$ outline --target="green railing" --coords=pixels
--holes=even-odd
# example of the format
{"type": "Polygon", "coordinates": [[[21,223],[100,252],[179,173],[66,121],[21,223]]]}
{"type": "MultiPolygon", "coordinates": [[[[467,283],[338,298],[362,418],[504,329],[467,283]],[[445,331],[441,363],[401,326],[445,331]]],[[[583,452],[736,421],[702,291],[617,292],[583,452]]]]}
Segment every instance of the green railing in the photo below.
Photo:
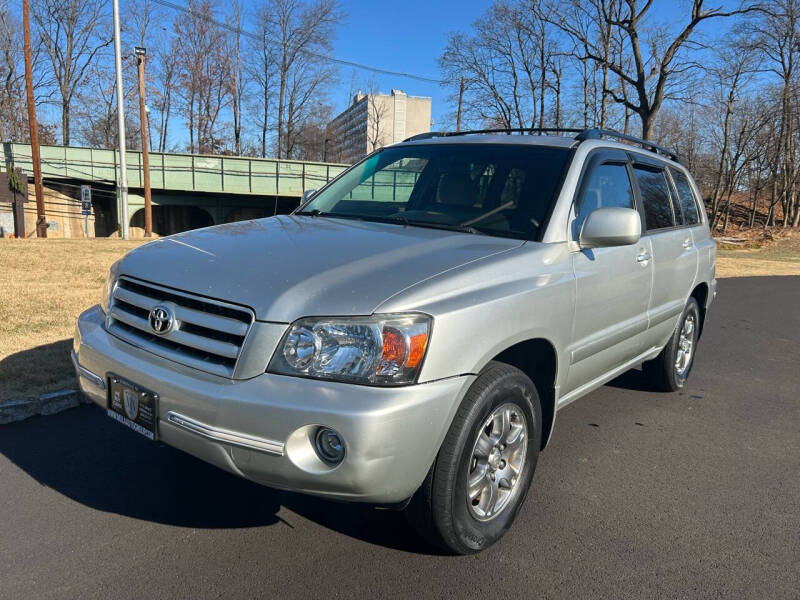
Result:
{"type": "MultiPolygon", "coordinates": [[[[347,165],[312,162],[213,155],[196,155],[152,152],[149,156],[151,188],[160,190],[286,196],[301,196],[304,190],[319,188],[347,168],[347,165]]],[[[40,151],[43,179],[67,179],[116,185],[119,171],[118,152],[111,150],[57,146],[41,146],[40,151]]],[[[31,148],[29,144],[3,143],[5,162],[32,174],[31,148]]],[[[141,151],[127,151],[126,156],[128,187],[141,189],[143,176],[141,151]]]]}

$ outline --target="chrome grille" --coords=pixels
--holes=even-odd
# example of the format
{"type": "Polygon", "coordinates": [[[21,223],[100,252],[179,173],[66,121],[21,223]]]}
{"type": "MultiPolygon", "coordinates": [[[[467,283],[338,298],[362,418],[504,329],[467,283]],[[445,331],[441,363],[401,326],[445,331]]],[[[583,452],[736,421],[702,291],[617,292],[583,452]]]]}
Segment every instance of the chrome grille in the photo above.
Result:
{"type": "Polygon", "coordinates": [[[115,286],[109,311],[107,326],[111,333],[137,346],[174,361],[218,375],[233,377],[242,346],[254,319],[252,312],[246,308],[173,290],[147,282],[121,277],[115,286]],[[158,305],[168,306],[174,315],[175,323],[167,333],[156,334],[150,326],[149,317],[150,311],[158,305]]]}

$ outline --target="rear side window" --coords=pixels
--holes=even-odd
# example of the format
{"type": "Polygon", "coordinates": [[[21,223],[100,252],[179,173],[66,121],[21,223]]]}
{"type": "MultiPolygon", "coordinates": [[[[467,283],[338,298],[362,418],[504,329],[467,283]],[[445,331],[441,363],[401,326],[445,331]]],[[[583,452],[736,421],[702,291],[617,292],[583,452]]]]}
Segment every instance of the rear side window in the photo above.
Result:
{"type": "Polygon", "coordinates": [[[584,181],[576,207],[575,235],[579,233],[584,221],[592,211],[602,207],[617,207],[634,208],[632,189],[626,167],[622,164],[601,164],[593,169],[584,181]]]}
{"type": "Polygon", "coordinates": [[[663,171],[647,169],[636,165],[634,169],[641,193],[647,230],[654,230],[673,227],[675,223],[667,182],[663,171]]]}
{"type": "Polygon", "coordinates": [[[670,172],[676,186],[683,214],[685,224],[690,225],[698,224],[700,220],[696,200],[688,180],[686,176],[681,172],[671,168],[670,172]]]}

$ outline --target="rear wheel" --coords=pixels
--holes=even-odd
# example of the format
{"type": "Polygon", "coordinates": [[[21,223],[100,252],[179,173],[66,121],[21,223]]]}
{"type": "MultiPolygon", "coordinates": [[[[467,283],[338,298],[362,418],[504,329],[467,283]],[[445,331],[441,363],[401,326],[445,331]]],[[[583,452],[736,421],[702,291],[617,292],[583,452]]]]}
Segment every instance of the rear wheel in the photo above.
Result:
{"type": "Polygon", "coordinates": [[[654,388],[663,391],[672,392],[684,387],[694,362],[700,326],[700,317],[699,306],[695,298],[690,297],[688,302],[673,334],[669,341],[657,358],[643,364],[643,372],[654,388]]]}
{"type": "Polygon", "coordinates": [[[517,368],[492,361],[476,379],[459,408],[427,478],[407,509],[411,521],[423,536],[446,550],[458,554],[475,553],[498,541],[511,526],[526,496],[536,466],[541,438],[541,410],[537,391],[531,380],[517,368]]]}

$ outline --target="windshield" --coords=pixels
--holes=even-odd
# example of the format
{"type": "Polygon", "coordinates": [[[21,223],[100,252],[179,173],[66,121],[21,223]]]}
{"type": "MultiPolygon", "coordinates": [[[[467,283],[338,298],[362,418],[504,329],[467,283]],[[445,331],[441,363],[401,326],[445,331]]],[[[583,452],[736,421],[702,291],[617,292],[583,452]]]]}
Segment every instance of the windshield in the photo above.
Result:
{"type": "Polygon", "coordinates": [[[396,222],[404,224],[454,229],[529,240],[539,239],[542,226],[550,211],[569,153],[567,148],[538,146],[489,144],[414,144],[387,148],[365,159],[321,191],[297,213],[346,218],[396,222]]]}

